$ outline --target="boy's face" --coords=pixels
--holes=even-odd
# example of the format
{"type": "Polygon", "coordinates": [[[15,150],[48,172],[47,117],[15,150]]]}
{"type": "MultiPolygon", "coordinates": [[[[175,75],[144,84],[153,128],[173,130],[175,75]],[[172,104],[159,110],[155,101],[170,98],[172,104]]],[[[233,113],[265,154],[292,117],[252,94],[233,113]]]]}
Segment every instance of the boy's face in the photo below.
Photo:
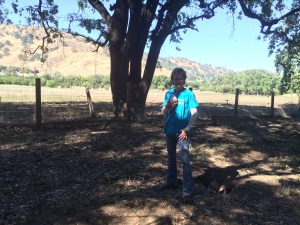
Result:
{"type": "Polygon", "coordinates": [[[183,75],[178,74],[174,76],[173,79],[173,83],[176,89],[183,89],[184,83],[185,85],[185,80],[183,75]]]}

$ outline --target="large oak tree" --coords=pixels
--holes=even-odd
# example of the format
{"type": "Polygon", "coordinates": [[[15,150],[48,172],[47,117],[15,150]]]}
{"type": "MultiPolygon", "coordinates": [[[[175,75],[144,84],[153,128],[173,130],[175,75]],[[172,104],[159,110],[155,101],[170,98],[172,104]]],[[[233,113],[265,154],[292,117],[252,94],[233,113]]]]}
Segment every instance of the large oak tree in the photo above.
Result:
{"type": "MultiPolygon", "coordinates": [[[[55,38],[63,36],[63,32],[67,32],[73,35],[81,36],[94,43],[96,48],[108,45],[110,54],[111,64],[110,76],[114,110],[116,117],[123,111],[128,119],[135,118],[143,115],[147,96],[151,83],[161,48],[168,37],[174,42],[180,42],[182,33],[186,32],[190,29],[197,30],[195,23],[199,19],[206,20],[214,16],[217,9],[226,10],[238,17],[245,16],[257,20],[261,23],[261,32],[264,37],[270,38],[270,51],[278,50],[280,53],[280,47],[294,42],[294,33],[299,31],[299,13],[300,9],[299,0],[288,1],[278,0],[151,0],[121,0],[111,1],[89,0],[78,0],[73,3],[66,3],[59,5],[61,1],[49,0],[36,0],[36,4],[32,4],[25,6],[16,0],[6,1],[6,6],[9,1],[15,13],[19,13],[27,19],[28,25],[37,24],[41,25],[45,31],[45,36],[39,49],[46,53],[46,45],[53,42],[55,38]],[[79,10],[63,16],[63,12],[67,10],[68,4],[78,4],[79,10]],[[142,59],[146,49],[148,52],[145,66],[142,69],[142,59]],[[296,24],[287,22],[292,19],[296,24]]],[[[0,11],[0,21],[5,22],[5,11],[2,7],[0,11]]],[[[0,0],[0,5],[4,5],[5,0],[0,0]]]]}

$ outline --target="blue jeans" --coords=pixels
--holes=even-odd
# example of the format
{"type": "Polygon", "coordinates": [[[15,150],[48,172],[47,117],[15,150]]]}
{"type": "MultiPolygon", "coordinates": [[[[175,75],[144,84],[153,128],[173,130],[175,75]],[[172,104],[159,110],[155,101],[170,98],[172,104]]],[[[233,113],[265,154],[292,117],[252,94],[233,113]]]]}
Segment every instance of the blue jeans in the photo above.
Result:
{"type": "Polygon", "coordinates": [[[183,170],[183,192],[192,193],[194,184],[192,175],[192,171],[190,163],[189,150],[189,143],[190,143],[189,139],[182,141],[178,138],[179,134],[166,134],[166,138],[168,155],[168,167],[167,178],[166,182],[170,184],[177,184],[177,174],[176,153],[176,148],[178,144],[179,150],[179,158],[182,164],[183,170]]]}

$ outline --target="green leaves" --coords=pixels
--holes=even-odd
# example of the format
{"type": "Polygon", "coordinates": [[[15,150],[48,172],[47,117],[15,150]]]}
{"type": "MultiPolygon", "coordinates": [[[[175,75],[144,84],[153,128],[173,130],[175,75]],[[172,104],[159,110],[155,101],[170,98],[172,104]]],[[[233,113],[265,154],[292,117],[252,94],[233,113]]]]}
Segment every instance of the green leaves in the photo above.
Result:
{"type": "Polygon", "coordinates": [[[264,1],[263,1],[261,10],[262,14],[263,14],[267,17],[271,17],[272,13],[272,0],[266,0],[264,1]]]}
{"type": "Polygon", "coordinates": [[[160,75],[158,76],[156,76],[153,78],[152,85],[151,87],[155,89],[164,90],[169,89],[171,87],[170,82],[170,78],[166,76],[160,75]]]}
{"type": "Polygon", "coordinates": [[[86,29],[88,33],[90,33],[94,30],[100,31],[103,32],[105,31],[105,25],[103,20],[99,19],[90,19],[83,18],[79,19],[79,24],[80,26],[85,28],[86,29]]]}
{"type": "Polygon", "coordinates": [[[17,4],[13,2],[12,4],[11,4],[15,14],[19,13],[18,12],[18,5],[17,4]]]}
{"type": "Polygon", "coordinates": [[[213,91],[227,93],[234,93],[237,87],[242,92],[246,94],[250,94],[269,95],[273,91],[277,93],[279,92],[280,78],[278,74],[271,73],[263,70],[248,70],[246,71],[238,72],[216,77],[209,83],[212,92],[213,91]]]}
{"type": "Polygon", "coordinates": [[[291,84],[290,88],[291,92],[296,93],[300,93],[300,71],[296,72],[291,76],[291,84]]]}
{"type": "Polygon", "coordinates": [[[85,0],[77,0],[78,8],[79,6],[80,10],[82,10],[83,11],[86,7],[87,9],[87,1],[85,0]]]}
{"type": "Polygon", "coordinates": [[[287,48],[286,49],[276,55],[275,65],[276,65],[277,70],[283,73],[283,77],[281,83],[280,89],[281,93],[286,93],[290,91],[299,93],[300,87],[299,79],[300,67],[300,55],[299,48],[294,48],[293,47],[294,51],[288,51],[287,48]]]}

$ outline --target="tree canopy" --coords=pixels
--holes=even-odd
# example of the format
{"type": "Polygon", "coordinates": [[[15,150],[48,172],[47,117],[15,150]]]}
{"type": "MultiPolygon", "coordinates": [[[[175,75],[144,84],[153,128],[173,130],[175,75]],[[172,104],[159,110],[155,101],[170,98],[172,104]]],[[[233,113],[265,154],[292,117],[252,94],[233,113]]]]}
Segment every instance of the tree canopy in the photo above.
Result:
{"type": "Polygon", "coordinates": [[[170,41],[178,43],[183,39],[182,35],[190,29],[197,30],[195,22],[212,18],[218,9],[224,10],[235,15],[239,18],[245,16],[259,21],[261,25],[261,33],[263,38],[270,39],[270,53],[280,53],[286,51],[291,55],[289,49],[299,45],[299,30],[300,4],[299,0],[291,0],[287,1],[279,0],[176,0],[121,0],[111,1],[89,0],[79,0],[73,3],[51,0],[38,0],[23,5],[19,0],[0,0],[0,22],[15,22],[9,20],[7,8],[10,5],[14,13],[22,16],[26,21],[27,25],[41,25],[44,29],[45,35],[41,44],[33,51],[27,53],[32,54],[38,50],[42,51],[42,56],[47,53],[49,45],[55,41],[63,39],[64,32],[83,37],[95,44],[95,50],[108,44],[111,61],[111,70],[110,79],[116,117],[122,111],[126,112],[127,116],[142,113],[145,105],[146,99],[152,80],[160,50],[166,39],[170,36],[170,41]],[[142,58],[147,46],[149,50],[147,60],[143,69],[142,58]],[[74,4],[78,4],[78,9],[74,8],[74,4]]]}

